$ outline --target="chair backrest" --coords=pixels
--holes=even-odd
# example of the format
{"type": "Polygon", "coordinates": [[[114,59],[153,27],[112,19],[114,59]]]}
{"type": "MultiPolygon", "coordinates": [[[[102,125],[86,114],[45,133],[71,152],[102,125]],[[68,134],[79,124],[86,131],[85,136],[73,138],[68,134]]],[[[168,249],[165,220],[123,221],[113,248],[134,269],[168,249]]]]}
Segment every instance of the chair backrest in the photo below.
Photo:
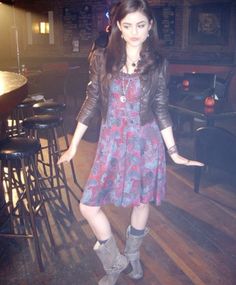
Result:
{"type": "Polygon", "coordinates": [[[84,100],[86,95],[86,89],[88,82],[88,74],[87,70],[83,70],[82,71],[80,67],[72,69],[67,73],[67,75],[64,84],[64,95],[68,98],[72,98],[76,99],[77,103],[77,104],[81,104],[84,100]]]}
{"type": "Polygon", "coordinates": [[[195,145],[196,159],[206,164],[204,165],[211,166],[232,173],[236,173],[236,136],[225,129],[218,127],[203,127],[196,130],[195,139],[195,145]]]}
{"type": "Polygon", "coordinates": [[[225,78],[216,77],[215,92],[215,93],[219,99],[220,100],[228,100],[229,88],[231,81],[235,74],[235,71],[233,70],[231,70],[225,78]]]}
{"type": "Polygon", "coordinates": [[[68,62],[52,62],[48,63],[43,63],[42,66],[42,71],[45,72],[56,72],[54,71],[61,72],[65,72],[69,69],[69,65],[68,62]]]}
{"type": "Polygon", "coordinates": [[[184,80],[188,80],[189,82],[189,87],[197,87],[199,90],[212,89],[215,87],[215,81],[216,75],[211,73],[184,73],[184,80]]]}

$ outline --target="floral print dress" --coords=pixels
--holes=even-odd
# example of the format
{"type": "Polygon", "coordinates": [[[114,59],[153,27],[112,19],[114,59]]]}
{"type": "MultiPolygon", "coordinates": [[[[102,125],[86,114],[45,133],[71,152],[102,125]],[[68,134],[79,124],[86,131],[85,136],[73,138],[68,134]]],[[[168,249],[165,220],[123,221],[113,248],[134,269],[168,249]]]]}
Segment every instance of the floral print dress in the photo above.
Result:
{"type": "Polygon", "coordinates": [[[142,126],[140,122],[140,104],[141,88],[138,74],[131,74],[121,73],[111,81],[107,120],[102,122],[97,150],[93,165],[82,196],[81,203],[92,206],[100,206],[108,204],[112,204],[123,207],[130,206],[135,206],[141,203],[148,203],[152,201],[159,205],[165,194],[166,182],[166,173],[165,152],[161,134],[156,121],[151,122],[142,126]]]}

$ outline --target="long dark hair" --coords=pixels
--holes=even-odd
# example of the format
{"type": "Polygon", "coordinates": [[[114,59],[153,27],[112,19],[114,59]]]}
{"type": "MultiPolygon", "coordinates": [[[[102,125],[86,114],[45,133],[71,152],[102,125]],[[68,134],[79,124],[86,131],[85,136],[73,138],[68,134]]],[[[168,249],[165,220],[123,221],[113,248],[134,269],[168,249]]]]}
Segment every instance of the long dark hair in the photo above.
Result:
{"type": "Polygon", "coordinates": [[[153,22],[152,26],[149,32],[149,35],[143,44],[140,54],[140,60],[137,67],[136,71],[142,74],[146,73],[152,69],[155,69],[162,57],[158,54],[157,49],[158,40],[156,22],[153,16],[152,11],[148,4],[145,0],[121,0],[116,4],[116,8],[112,18],[112,22],[111,23],[112,27],[108,45],[106,52],[106,72],[109,74],[113,74],[119,72],[124,65],[126,61],[126,56],[125,41],[121,37],[121,33],[117,25],[117,22],[120,22],[127,14],[139,11],[148,18],[149,22],[153,22]]]}

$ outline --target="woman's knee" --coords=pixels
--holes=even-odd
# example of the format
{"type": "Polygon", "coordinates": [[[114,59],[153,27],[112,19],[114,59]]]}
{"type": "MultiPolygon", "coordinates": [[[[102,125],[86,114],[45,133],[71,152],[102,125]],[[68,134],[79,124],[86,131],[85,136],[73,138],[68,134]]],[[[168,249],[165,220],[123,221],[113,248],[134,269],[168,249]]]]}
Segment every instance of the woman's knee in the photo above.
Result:
{"type": "Polygon", "coordinates": [[[95,207],[86,205],[82,203],[80,203],[80,211],[82,215],[85,219],[88,219],[96,215],[98,212],[100,208],[101,207],[95,207]]]}
{"type": "Polygon", "coordinates": [[[143,211],[150,209],[149,208],[149,204],[144,204],[140,203],[139,205],[135,206],[134,205],[134,210],[143,211]]]}

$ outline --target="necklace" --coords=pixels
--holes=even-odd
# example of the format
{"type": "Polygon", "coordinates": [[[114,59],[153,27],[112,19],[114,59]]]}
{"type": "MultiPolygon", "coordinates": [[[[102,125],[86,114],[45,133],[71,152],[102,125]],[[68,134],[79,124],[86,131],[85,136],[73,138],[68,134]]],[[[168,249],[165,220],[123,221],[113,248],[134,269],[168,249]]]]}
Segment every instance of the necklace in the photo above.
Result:
{"type": "Polygon", "coordinates": [[[122,87],[122,91],[123,95],[120,96],[120,101],[123,103],[125,103],[127,99],[126,97],[127,93],[129,87],[131,82],[131,78],[128,78],[128,81],[126,85],[125,84],[125,79],[123,75],[121,79],[122,87]]]}
{"type": "Polygon", "coordinates": [[[127,58],[127,64],[129,64],[133,67],[136,67],[138,62],[140,59],[141,58],[139,58],[135,60],[133,60],[128,57],[127,58]]]}

